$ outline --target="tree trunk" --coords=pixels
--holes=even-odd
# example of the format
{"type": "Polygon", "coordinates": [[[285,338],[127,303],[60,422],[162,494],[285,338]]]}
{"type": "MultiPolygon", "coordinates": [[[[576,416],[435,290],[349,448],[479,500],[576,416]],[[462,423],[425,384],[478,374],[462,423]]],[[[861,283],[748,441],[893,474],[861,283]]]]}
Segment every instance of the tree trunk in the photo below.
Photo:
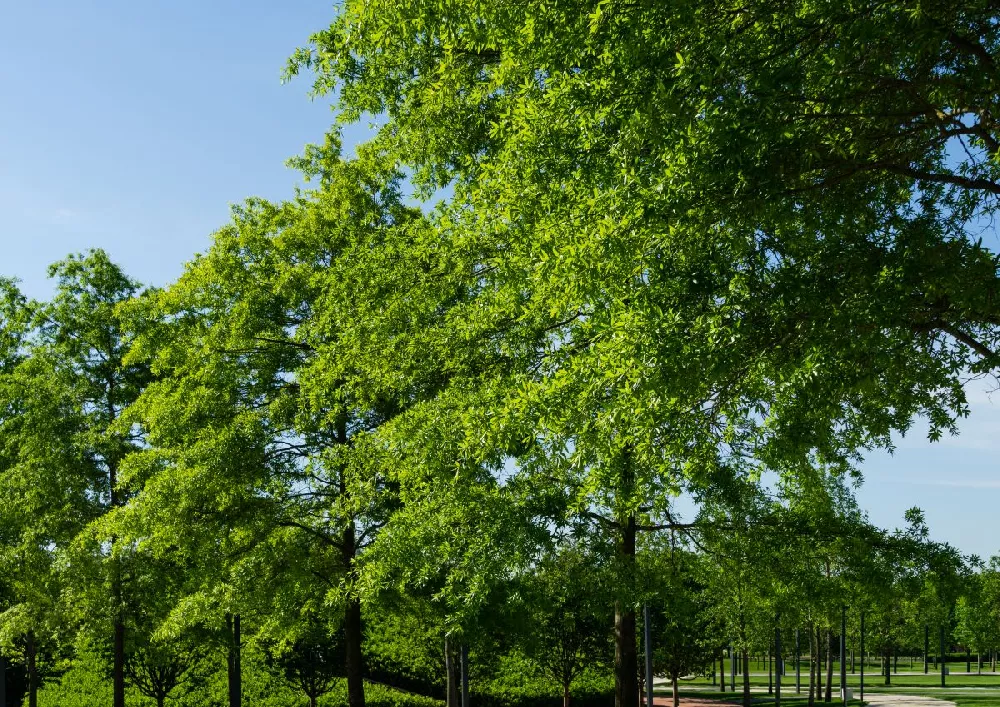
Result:
{"type": "Polygon", "coordinates": [[[570,682],[566,681],[563,685],[563,707],[570,707],[570,682]]]}
{"type": "Polygon", "coordinates": [[[37,694],[39,683],[37,665],[37,649],[34,632],[29,630],[26,637],[26,654],[29,702],[29,707],[37,707],[37,694]]]}
{"type": "MultiPolygon", "coordinates": [[[[113,707],[125,707],[125,635],[124,612],[121,571],[120,563],[112,557],[111,562],[112,597],[114,604],[113,646],[113,707]]],[[[124,501],[117,487],[117,461],[108,459],[110,498],[110,504],[113,509],[124,505],[124,501]]],[[[115,536],[111,540],[112,552],[117,540],[115,536]]],[[[112,418],[115,411],[111,408],[112,418]]]]}
{"type": "Polygon", "coordinates": [[[809,640],[809,673],[808,696],[807,703],[808,707],[814,707],[816,692],[816,673],[815,669],[816,661],[816,656],[815,633],[811,625],[807,629],[809,640]]]}
{"type": "Polygon", "coordinates": [[[883,659],[884,685],[891,685],[891,647],[887,647],[883,659]]]}
{"type": "Polygon", "coordinates": [[[832,686],[834,654],[832,631],[827,628],[826,639],[826,668],[827,672],[824,701],[828,703],[832,701],[832,686]]]}
{"type": "Polygon", "coordinates": [[[165,703],[165,698],[159,695],[156,697],[157,707],[164,707],[165,703]]]}
{"type": "Polygon", "coordinates": [[[638,682],[638,665],[636,645],[636,616],[634,610],[622,606],[622,602],[616,602],[615,613],[615,685],[616,689],[615,700],[615,707],[639,707],[638,682]]]}
{"type": "Polygon", "coordinates": [[[725,654],[724,650],[720,652],[719,671],[720,682],[721,692],[726,693],[726,677],[725,654]]]}
{"type": "Polygon", "coordinates": [[[823,658],[822,635],[821,630],[818,626],[815,631],[816,649],[815,664],[816,662],[816,701],[822,701],[823,697],[823,678],[822,674],[823,666],[823,658]]]}
{"type": "MultiPolygon", "coordinates": [[[[749,670],[744,670],[743,675],[743,699],[742,701],[743,707],[751,707],[750,677],[749,670]]],[[[748,665],[748,654],[745,648],[742,652],[742,659],[745,669],[748,665]]]]}
{"type": "Polygon", "coordinates": [[[229,707],[242,707],[242,681],[241,658],[241,622],[240,615],[227,614],[226,619],[229,636],[229,642],[227,660],[228,692],[229,707]]]}
{"type": "MultiPolygon", "coordinates": [[[[636,613],[630,605],[624,605],[619,599],[615,606],[615,707],[639,707],[638,680],[638,668],[636,622],[636,613]]],[[[629,515],[622,524],[618,552],[619,558],[625,569],[627,581],[631,582],[635,559],[636,537],[636,520],[634,515],[629,515]]],[[[627,454],[624,461],[623,482],[630,484],[631,470],[627,454]]]]}
{"type": "Polygon", "coordinates": [[[671,678],[672,694],[672,703],[673,707],[679,707],[679,700],[680,702],[678,679],[677,675],[673,675],[671,678]]]}
{"type": "Polygon", "coordinates": [[[7,673],[7,660],[4,656],[0,655],[0,707],[7,707],[6,675],[7,673]]]}
{"type": "MultiPolygon", "coordinates": [[[[363,633],[361,607],[360,601],[352,587],[348,595],[345,608],[344,629],[346,660],[346,677],[349,707],[365,707],[363,651],[363,633]]],[[[353,565],[356,554],[356,544],[355,525],[353,520],[348,523],[343,535],[342,553],[345,567],[353,573],[353,565]]],[[[346,487],[342,478],[341,483],[342,493],[346,494],[346,487]]],[[[346,431],[343,436],[346,440],[346,431]]]]}
{"type": "Polygon", "coordinates": [[[446,676],[446,707],[459,707],[458,689],[456,679],[455,662],[452,648],[448,637],[446,635],[444,651],[446,676]]]}

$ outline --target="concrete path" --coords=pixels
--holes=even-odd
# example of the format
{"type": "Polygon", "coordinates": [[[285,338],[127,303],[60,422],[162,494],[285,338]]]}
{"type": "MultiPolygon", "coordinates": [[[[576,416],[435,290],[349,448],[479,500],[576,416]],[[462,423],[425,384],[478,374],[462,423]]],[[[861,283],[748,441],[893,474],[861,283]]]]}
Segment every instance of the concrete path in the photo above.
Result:
{"type": "Polygon", "coordinates": [[[956,707],[954,702],[939,699],[931,697],[881,693],[871,693],[865,695],[867,704],[871,707],[956,707]]]}

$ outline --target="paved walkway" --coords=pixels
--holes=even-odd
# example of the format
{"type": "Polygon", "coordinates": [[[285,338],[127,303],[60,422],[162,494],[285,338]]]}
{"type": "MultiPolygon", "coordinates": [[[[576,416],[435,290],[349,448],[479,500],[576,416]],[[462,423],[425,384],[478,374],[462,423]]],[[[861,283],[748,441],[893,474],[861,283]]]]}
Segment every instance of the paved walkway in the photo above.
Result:
{"type": "Polygon", "coordinates": [[[869,707],[956,707],[954,702],[939,699],[931,697],[896,694],[878,693],[866,694],[866,701],[869,707]]]}
{"type": "MultiPolygon", "coordinates": [[[[682,697],[680,700],[680,707],[720,707],[721,702],[718,700],[703,699],[688,697],[682,697]]],[[[673,702],[671,696],[654,696],[654,707],[672,707],[673,702]]]]}
{"type": "MultiPolygon", "coordinates": [[[[931,697],[889,693],[865,693],[867,707],[956,707],[954,702],[931,697]]],[[[681,697],[680,702],[680,707],[720,707],[727,704],[739,704],[741,698],[739,694],[735,694],[731,700],[705,699],[694,697],[681,697]]],[[[664,696],[656,695],[654,699],[654,707],[672,707],[672,698],[668,695],[664,696]]],[[[755,695],[755,702],[760,700],[759,695],[755,695]]],[[[817,706],[821,707],[825,703],[817,702],[817,706]]]]}

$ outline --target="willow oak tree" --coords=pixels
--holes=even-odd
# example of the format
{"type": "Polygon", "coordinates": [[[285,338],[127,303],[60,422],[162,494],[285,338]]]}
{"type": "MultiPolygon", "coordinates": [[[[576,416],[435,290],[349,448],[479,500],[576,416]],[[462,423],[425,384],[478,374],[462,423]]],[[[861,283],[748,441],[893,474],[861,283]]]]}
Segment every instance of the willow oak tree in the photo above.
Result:
{"type": "MultiPolygon", "coordinates": [[[[317,71],[316,91],[333,93],[341,122],[375,113],[387,117],[374,142],[428,191],[450,183],[455,194],[439,225],[443,239],[475,257],[481,266],[471,327],[502,332],[508,347],[535,352],[534,360],[503,384],[492,381],[499,413],[475,428],[496,429],[487,446],[504,447],[511,436],[530,441],[520,468],[568,489],[580,509],[603,505],[604,528],[617,535],[626,567],[641,506],[651,500],[665,513],[665,497],[686,484],[715,483],[716,456],[739,455],[745,447],[777,469],[787,460],[849,464],[858,447],[891,443],[890,430],[907,428],[915,413],[927,413],[937,435],[965,410],[960,374],[986,352],[996,271],[992,257],[967,237],[959,203],[937,182],[876,163],[828,179],[810,167],[815,154],[874,154],[880,134],[906,141],[911,124],[859,119],[860,139],[809,103],[827,89],[846,105],[861,94],[876,102],[886,93],[882,76],[904,80],[916,66],[929,86],[942,64],[953,77],[985,60],[956,46],[949,34],[991,42],[990,8],[893,4],[843,8],[836,3],[743,3],[508,2],[350,1],[292,62],[290,74],[306,66],[317,71]],[[878,81],[855,69],[859,57],[875,56],[878,81]],[[965,290],[958,283],[972,280],[983,286],[965,290]]],[[[635,704],[634,614],[620,614],[619,702],[635,704]]],[[[941,163],[941,134],[924,130],[907,154],[941,163]]],[[[989,81],[978,82],[966,94],[987,100],[989,81]]]]}
{"type": "Polygon", "coordinates": [[[83,622],[85,613],[105,618],[110,626],[113,661],[113,695],[115,707],[124,707],[126,619],[122,596],[121,558],[128,553],[112,536],[109,544],[102,543],[96,523],[107,513],[124,505],[128,497],[118,477],[122,459],[140,443],[134,430],[119,431],[113,426],[125,407],[133,402],[148,379],[148,368],[123,362],[129,344],[116,313],[117,305],[138,295],[141,288],[100,250],[95,250],[57,262],[48,271],[56,280],[55,294],[50,301],[30,304],[31,314],[22,347],[22,359],[7,382],[5,406],[17,412],[5,421],[4,440],[11,466],[4,475],[4,494],[7,504],[17,504],[30,525],[23,525],[28,553],[37,558],[52,551],[66,560],[59,564],[64,574],[61,597],[83,622]]]}
{"type": "MultiPolygon", "coordinates": [[[[713,316],[715,286],[740,258],[725,245],[705,249],[672,230],[671,218],[685,208],[671,194],[651,205],[619,199],[619,184],[628,193],[635,184],[607,164],[582,165],[565,105],[519,107],[522,82],[542,104],[547,100],[532,63],[538,47],[515,25],[539,8],[496,7],[508,24],[494,26],[463,15],[464,5],[453,16],[457,33],[478,33],[514,43],[509,54],[486,47],[483,54],[509,57],[500,69],[476,57],[472,71],[463,55],[455,76],[444,76],[444,84],[507,72],[500,87],[463,86],[455,92],[464,106],[438,106],[456,119],[457,134],[446,137],[434,128],[417,138],[410,122],[394,122],[377,146],[415,170],[417,181],[428,187],[456,179],[456,198],[434,221],[443,243],[477,268],[472,301],[462,308],[463,319],[452,318],[451,339],[476,343],[485,361],[506,357],[512,362],[464,378],[451,399],[464,406],[466,446],[478,445],[482,458],[495,465],[498,456],[509,455],[525,490],[540,496],[564,495],[571,517],[591,519],[594,531],[615,539],[623,582],[615,621],[618,703],[631,706],[638,701],[634,561],[637,531],[668,525],[669,500],[692,477],[709,478],[715,472],[719,436],[744,416],[714,384],[742,366],[745,358],[721,339],[713,316]],[[398,150],[419,145],[451,154],[426,153],[427,161],[420,164],[398,150]],[[470,139],[465,120],[480,126],[482,141],[470,139]],[[505,157],[479,166],[477,156],[502,153],[505,157]],[[478,99],[509,103],[499,113],[478,99]],[[500,124],[486,126],[484,117],[500,116],[500,124]]],[[[331,32],[318,39],[321,72],[337,72],[339,57],[374,56],[376,35],[395,42],[392,63],[419,50],[415,39],[423,27],[437,36],[439,27],[425,22],[431,6],[384,3],[381,8],[349,4],[331,32]],[[359,26],[359,45],[339,46],[359,26]]],[[[411,68],[392,68],[375,60],[360,73],[363,79],[380,75],[393,85],[390,98],[385,85],[345,85],[341,94],[396,118],[398,106],[416,107],[427,87],[408,84],[411,68]]],[[[590,26],[566,13],[558,30],[582,42],[590,26]]],[[[543,45],[545,54],[555,59],[573,42],[543,45]]],[[[738,430],[728,436],[731,447],[740,445],[738,430]]],[[[357,107],[343,104],[346,117],[357,107]]],[[[436,48],[426,59],[436,65],[436,48]]]]}
{"type": "Polygon", "coordinates": [[[320,187],[281,205],[254,199],[234,209],[232,222],[215,234],[211,248],[192,262],[178,281],[154,298],[152,312],[136,315],[157,322],[137,343],[133,358],[149,362],[160,378],[136,403],[132,419],[148,434],[149,446],[130,460],[130,482],[142,489],[134,502],[135,539],[166,546],[175,541],[186,517],[200,516],[224,531],[235,574],[259,564],[266,543],[307,548],[299,566],[279,565],[271,586],[257,588],[290,606],[301,568],[310,568],[326,604],[342,608],[349,702],[354,707],[364,705],[361,596],[357,580],[362,554],[397,503],[386,470],[362,458],[363,439],[396,414],[406,400],[393,385],[363,397],[345,383],[352,366],[364,366],[364,359],[332,361],[338,340],[354,334],[341,328],[342,312],[351,308],[349,283],[379,276],[355,270],[397,232],[419,227],[420,213],[402,204],[394,170],[380,170],[376,160],[341,161],[337,144],[329,143],[321,158],[303,158],[320,187]]]}
{"type": "MultiPolygon", "coordinates": [[[[990,202],[988,107],[993,96],[988,68],[997,35],[988,4],[864,3],[846,8],[836,3],[697,3],[641,4],[618,2],[441,3],[439,2],[345,2],[334,22],[291,60],[289,75],[306,66],[317,71],[316,92],[333,92],[342,122],[381,112],[389,118],[374,141],[411,168],[424,187],[456,184],[456,203],[475,209],[477,222],[516,278],[541,286],[526,296],[540,298],[556,324],[581,309],[563,306],[559,296],[586,282],[592,292],[626,289],[630,275],[656,272],[653,261],[688,269],[674,284],[678,292],[711,291],[714,305],[683,319],[710,330],[708,346],[689,341],[688,361],[720,357],[708,370],[764,409],[765,415],[750,418],[775,437],[769,455],[803,455],[814,447],[839,460],[860,444],[889,444],[888,429],[905,428],[914,413],[928,412],[938,435],[964,407],[958,375],[978,355],[988,357],[996,263],[963,229],[970,213],[990,202]],[[967,158],[947,165],[950,140],[969,140],[967,158]],[[729,340],[721,353],[710,345],[712,336],[729,340]],[[972,280],[982,284],[970,292],[957,284],[972,280]],[[739,349],[741,366],[724,357],[739,349]]],[[[678,313],[668,306],[648,323],[661,337],[678,313]]],[[[624,311],[641,317],[647,298],[632,295],[624,311]]]]}

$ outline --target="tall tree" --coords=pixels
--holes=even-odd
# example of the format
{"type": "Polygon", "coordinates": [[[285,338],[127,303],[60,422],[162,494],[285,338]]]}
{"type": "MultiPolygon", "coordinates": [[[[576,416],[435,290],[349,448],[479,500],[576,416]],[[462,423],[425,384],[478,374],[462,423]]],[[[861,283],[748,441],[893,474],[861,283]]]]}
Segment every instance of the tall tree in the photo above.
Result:
{"type": "Polygon", "coordinates": [[[7,391],[17,397],[5,402],[19,411],[5,434],[6,443],[17,450],[5,489],[47,536],[33,541],[42,548],[75,555],[76,562],[63,563],[73,575],[62,596],[79,608],[92,589],[106,582],[109,590],[96,606],[86,607],[107,617],[111,628],[114,706],[124,707],[126,619],[123,592],[122,558],[129,552],[111,536],[109,545],[99,543],[100,531],[94,524],[110,511],[123,507],[128,497],[119,475],[122,460],[140,441],[134,430],[115,427],[123,410],[134,401],[149,378],[146,366],[125,364],[124,358],[129,346],[117,314],[118,305],[138,295],[141,287],[122,272],[103,251],[96,250],[55,263],[48,272],[56,281],[56,293],[50,302],[33,304],[29,330],[24,343],[24,360],[12,374],[18,383],[7,391]]]}
{"type": "Polygon", "coordinates": [[[377,160],[342,161],[337,143],[329,142],[324,152],[311,152],[301,162],[320,187],[282,205],[254,199],[234,209],[232,224],[216,233],[210,250],[192,262],[178,281],[133,315],[156,323],[137,342],[133,359],[149,362],[161,377],[135,405],[130,420],[148,432],[150,445],[130,459],[130,480],[140,492],[134,506],[136,540],[166,545],[192,516],[208,534],[199,540],[209,544],[222,540],[224,552],[234,561],[228,573],[271,560],[276,546],[289,547],[287,561],[267,566],[266,573],[287,595],[258,585],[256,595],[288,606],[292,594],[317,606],[341,606],[349,700],[352,707],[364,706],[361,593],[358,580],[362,553],[398,502],[385,465],[392,460],[364,441],[420,391],[405,384],[366,388],[348,385],[365,358],[338,355],[361,334],[342,325],[353,315],[351,284],[380,273],[361,270],[396,230],[404,231],[420,220],[418,213],[402,204],[395,172],[381,169],[377,160]],[[304,599],[300,592],[304,570],[311,575],[314,594],[304,599]]]}
{"type": "MultiPolygon", "coordinates": [[[[916,413],[927,413],[937,436],[965,410],[960,372],[990,358],[996,268],[991,256],[962,233],[957,203],[936,181],[882,161],[833,172],[838,155],[873,154],[891,141],[908,157],[941,166],[941,133],[922,130],[938,112],[921,109],[921,125],[891,123],[898,110],[882,111],[883,84],[904,78],[916,61],[925,85],[933,87],[942,56],[952,72],[985,60],[957,47],[943,27],[968,40],[970,25],[987,54],[995,35],[985,7],[913,13],[904,4],[845,10],[832,4],[734,5],[599,3],[451,3],[346,1],[331,25],[294,57],[289,70],[316,69],[316,91],[333,93],[342,122],[374,112],[387,115],[373,147],[408,169],[424,194],[451,183],[455,195],[435,220],[442,245],[477,273],[451,339],[479,343],[484,361],[501,350],[516,364],[464,382],[473,436],[484,449],[511,451],[511,438],[530,443],[516,452],[519,474],[563,488],[581,510],[601,510],[596,527],[617,537],[623,567],[628,569],[647,503],[662,516],[680,488],[716,484],[748,456],[790,475],[813,463],[848,466],[862,447],[891,444],[891,430],[905,430],[916,413]],[[838,109],[857,101],[889,118],[857,121],[863,134],[855,141],[818,104],[827,88],[838,109]],[[879,76],[873,82],[853,69],[876,36],[879,76]],[[955,284],[970,278],[983,285],[971,293],[955,284]],[[925,139],[907,140],[915,126],[925,139]]],[[[618,703],[635,705],[635,617],[625,597],[618,615],[618,703]]]]}

